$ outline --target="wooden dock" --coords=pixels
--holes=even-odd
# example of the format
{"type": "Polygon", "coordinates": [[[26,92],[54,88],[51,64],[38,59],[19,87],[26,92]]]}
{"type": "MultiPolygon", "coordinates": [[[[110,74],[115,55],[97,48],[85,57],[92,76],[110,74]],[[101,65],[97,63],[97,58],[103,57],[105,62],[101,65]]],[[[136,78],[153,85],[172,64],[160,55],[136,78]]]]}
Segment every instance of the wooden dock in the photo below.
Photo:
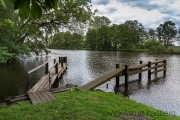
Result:
{"type": "Polygon", "coordinates": [[[46,66],[45,71],[45,75],[27,92],[27,94],[30,99],[32,103],[33,104],[37,104],[39,103],[51,101],[55,99],[55,97],[51,94],[50,89],[51,91],[52,86],[56,79],[57,79],[62,75],[64,71],[67,67],[67,57],[57,57],[59,58],[59,62],[56,62],[56,60],[57,58],[51,60],[33,69],[28,72],[27,71],[28,77],[28,83],[27,88],[30,82],[30,77],[29,77],[31,73],[35,71],[45,65],[46,66]],[[50,70],[49,69],[49,62],[51,62],[53,61],[54,63],[50,70]]]}
{"type": "Polygon", "coordinates": [[[142,63],[142,61],[140,61],[140,64],[132,66],[126,65],[125,66],[120,68],[118,63],[117,65],[116,63],[116,69],[96,79],[86,84],[79,87],[77,88],[82,91],[86,91],[92,89],[93,89],[98,86],[104,83],[114,77],[116,77],[116,87],[118,88],[120,86],[119,83],[119,77],[121,76],[125,76],[125,84],[124,82],[125,88],[128,88],[129,80],[129,76],[137,74],[139,74],[139,82],[141,82],[142,78],[142,72],[148,71],[148,81],[149,83],[151,79],[151,75],[153,74],[157,75],[158,72],[162,72],[162,70],[165,76],[166,74],[166,60],[157,60],[150,62],[142,63]],[[155,71],[152,71],[153,70],[155,71]]]}

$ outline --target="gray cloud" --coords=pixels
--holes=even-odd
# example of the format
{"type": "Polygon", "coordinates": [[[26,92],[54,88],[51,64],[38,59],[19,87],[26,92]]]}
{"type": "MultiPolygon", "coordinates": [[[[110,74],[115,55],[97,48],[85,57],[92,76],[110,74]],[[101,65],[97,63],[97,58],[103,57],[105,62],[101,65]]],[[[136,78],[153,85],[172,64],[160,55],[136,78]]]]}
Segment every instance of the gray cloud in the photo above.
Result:
{"type": "Polygon", "coordinates": [[[159,5],[155,4],[150,4],[150,1],[148,0],[118,0],[116,1],[121,2],[132,7],[136,7],[148,10],[150,11],[151,10],[158,9],[159,7],[159,5]]]}
{"type": "Polygon", "coordinates": [[[115,8],[109,8],[107,9],[108,13],[112,13],[117,11],[117,9],[115,8]]]}
{"type": "Polygon", "coordinates": [[[110,1],[108,0],[92,0],[92,4],[93,3],[100,5],[106,5],[110,3],[110,1]]]}

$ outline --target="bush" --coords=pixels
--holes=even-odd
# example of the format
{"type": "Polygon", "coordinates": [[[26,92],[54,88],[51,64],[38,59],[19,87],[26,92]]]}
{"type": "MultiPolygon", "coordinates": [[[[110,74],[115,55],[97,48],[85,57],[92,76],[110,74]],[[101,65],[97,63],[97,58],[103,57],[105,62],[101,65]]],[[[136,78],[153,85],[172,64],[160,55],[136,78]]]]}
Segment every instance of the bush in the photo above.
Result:
{"type": "Polygon", "coordinates": [[[4,63],[2,64],[6,63],[14,57],[14,54],[13,53],[9,53],[7,47],[0,47],[0,62],[1,64],[4,63]]]}
{"type": "Polygon", "coordinates": [[[148,40],[144,42],[144,48],[149,50],[147,51],[150,53],[164,53],[166,49],[160,42],[154,39],[150,40],[148,40]]]}

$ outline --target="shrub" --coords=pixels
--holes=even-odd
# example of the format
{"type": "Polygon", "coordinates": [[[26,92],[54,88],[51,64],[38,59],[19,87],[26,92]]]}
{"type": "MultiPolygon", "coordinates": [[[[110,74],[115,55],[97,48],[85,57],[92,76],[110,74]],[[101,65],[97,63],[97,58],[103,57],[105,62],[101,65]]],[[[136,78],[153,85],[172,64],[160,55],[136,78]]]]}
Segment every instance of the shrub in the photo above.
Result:
{"type": "Polygon", "coordinates": [[[153,53],[164,53],[166,49],[165,48],[160,42],[154,39],[150,40],[148,40],[144,42],[144,48],[149,50],[148,51],[148,52],[153,53]]]}

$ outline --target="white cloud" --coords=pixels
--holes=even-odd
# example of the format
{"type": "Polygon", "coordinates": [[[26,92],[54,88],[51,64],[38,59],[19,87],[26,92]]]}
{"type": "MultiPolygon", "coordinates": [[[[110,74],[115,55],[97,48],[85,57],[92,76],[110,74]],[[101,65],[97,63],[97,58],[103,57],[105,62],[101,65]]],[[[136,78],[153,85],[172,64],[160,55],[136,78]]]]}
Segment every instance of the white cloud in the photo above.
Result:
{"type": "Polygon", "coordinates": [[[93,0],[92,0],[93,8],[94,9],[98,9],[99,11],[97,14],[97,15],[104,16],[108,17],[112,22],[112,24],[120,24],[126,21],[127,20],[137,20],[143,24],[143,25],[146,29],[150,28],[157,29],[155,28],[159,26],[158,25],[166,21],[167,19],[164,18],[171,18],[176,23],[179,19],[180,21],[179,16],[175,15],[176,14],[180,14],[180,1],[175,1],[175,0],[170,2],[166,0],[156,0],[148,1],[150,0],[132,1],[125,1],[123,2],[115,0],[111,0],[108,4],[104,5],[93,4],[93,0]],[[158,4],[158,8],[157,6],[158,4]],[[147,6],[147,10],[146,8],[147,6]]]}

